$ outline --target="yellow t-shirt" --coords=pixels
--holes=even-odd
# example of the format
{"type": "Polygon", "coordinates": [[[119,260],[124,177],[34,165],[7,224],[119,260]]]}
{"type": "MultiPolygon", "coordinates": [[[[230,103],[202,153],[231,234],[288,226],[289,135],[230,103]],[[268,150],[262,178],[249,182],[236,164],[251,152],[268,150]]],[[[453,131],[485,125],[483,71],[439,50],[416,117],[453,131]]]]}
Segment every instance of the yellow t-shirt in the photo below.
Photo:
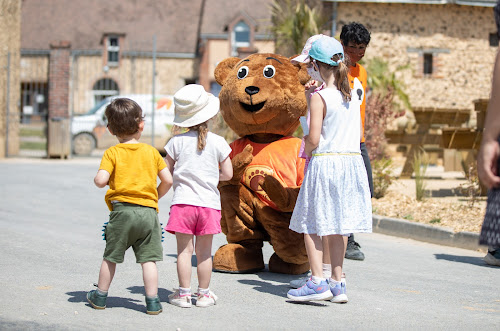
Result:
{"type": "Polygon", "coordinates": [[[157,181],[158,173],[167,166],[157,149],[147,144],[141,143],[136,144],[119,144],[106,150],[102,159],[99,169],[103,169],[110,173],[109,188],[105,196],[105,200],[110,210],[113,210],[111,201],[117,201],[130,203],[155,208],[158,212],[158,202],[157,181]]]}
{"type": "Polygon", "coordinates": [[[358,78],[362,85],[365,93],[363,99],[360,109],[362,126],[362,133],[363,133],[361,142],[365,142],[364,130],[365,126],[365,111],[366,103],[367,81],[367,73],[364,67],[358,63],[353,67],[349,67],[349,71],[348,76],[351,89],[353,88],[354,82],[354,78],[358,78]]]}

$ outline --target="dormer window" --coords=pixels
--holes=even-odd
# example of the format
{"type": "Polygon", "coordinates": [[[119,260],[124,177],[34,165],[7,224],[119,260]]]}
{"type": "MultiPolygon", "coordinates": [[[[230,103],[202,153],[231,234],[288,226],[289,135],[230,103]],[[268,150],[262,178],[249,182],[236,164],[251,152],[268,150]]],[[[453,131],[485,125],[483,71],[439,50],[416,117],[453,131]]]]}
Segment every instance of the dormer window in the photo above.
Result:
{"type": "Polygon", "coordinates": [[[232,33],[232,56],[237,56],[238,54],[237,49],[239,48],[246,47],[250,47],[250,28],[248,24],[241,20],[234,27],[232,33]]]}
{"type": "Polygon", "coordinates": [[[107,52],[107,65],[110,66],[118,66],[119,64],[119,56],[120,52],[119,37],[117,36],[108,36],[106,40],[107,52]]]}

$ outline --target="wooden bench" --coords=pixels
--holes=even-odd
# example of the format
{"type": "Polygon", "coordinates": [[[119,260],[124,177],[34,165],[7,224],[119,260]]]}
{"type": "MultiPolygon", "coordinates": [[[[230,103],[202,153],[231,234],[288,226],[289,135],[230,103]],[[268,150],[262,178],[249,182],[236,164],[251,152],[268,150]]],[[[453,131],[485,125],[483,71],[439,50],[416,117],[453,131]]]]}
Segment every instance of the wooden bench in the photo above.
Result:
{"type": "Polygon", "coordinates": [[[415,153],[426,147],[441,148],[442,142],[442,134],[438,133],[432,132],[432,128],[436,127],[440,128],[446,125],[459,126],[467,122],[470,116],[470,111],[466,109],[449,109],[427,108],[414,108],[413,112],[415,116],[416,124],[416,132],[386,131],[385,134],[390,144],[401,144],[410,145],[400,177],[403,178],[410,178],[413,172],[413,166],[415,153]]]}

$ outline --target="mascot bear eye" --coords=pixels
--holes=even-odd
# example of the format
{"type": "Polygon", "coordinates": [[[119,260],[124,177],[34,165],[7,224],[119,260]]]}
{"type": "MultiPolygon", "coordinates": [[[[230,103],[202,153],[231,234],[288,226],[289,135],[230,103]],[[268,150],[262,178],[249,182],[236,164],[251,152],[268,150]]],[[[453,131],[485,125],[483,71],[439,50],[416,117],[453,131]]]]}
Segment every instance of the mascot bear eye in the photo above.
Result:
{"type": "Polygon", "coordinates": [[[268,65],[263,69],[263,73],[264,77],[268,78],[272,78],[275,74],[275,70],[274,66],[270,65],[268,65]]]}
{"type": "Polygon", "coordinates": [[[240,68],[237,73],[237,77],[240,79],[241,79],[245,78],[248,74],[249,72],[249,68],[246,66],[244,66],[240,68]]]}

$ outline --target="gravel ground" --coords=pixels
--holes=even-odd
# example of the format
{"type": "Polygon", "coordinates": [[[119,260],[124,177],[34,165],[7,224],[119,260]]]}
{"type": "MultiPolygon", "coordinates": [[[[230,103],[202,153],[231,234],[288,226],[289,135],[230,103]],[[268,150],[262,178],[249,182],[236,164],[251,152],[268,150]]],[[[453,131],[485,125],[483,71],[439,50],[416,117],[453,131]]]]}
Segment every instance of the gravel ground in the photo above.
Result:
{"type": "MultiPolygon", "coordinates": [[[[425,183],[427,190],[426,198],[421,201],[416,200],[415,178],[407,179],[398,179],[391,184],[385,197],[378,199],[372,198],[373,213],[378,215],[404,219],[411,221],[449,228],[456,232],[465,231],[479,233],[481,228],[486,206],[486,196],[477,196],[472,199],[460,192],[460,185],[468,184],[463,172],[445,172],[442,166],[428,166],[425,183]]],[[[399,169],[394,172],[398,173],[399,169]]]]}

